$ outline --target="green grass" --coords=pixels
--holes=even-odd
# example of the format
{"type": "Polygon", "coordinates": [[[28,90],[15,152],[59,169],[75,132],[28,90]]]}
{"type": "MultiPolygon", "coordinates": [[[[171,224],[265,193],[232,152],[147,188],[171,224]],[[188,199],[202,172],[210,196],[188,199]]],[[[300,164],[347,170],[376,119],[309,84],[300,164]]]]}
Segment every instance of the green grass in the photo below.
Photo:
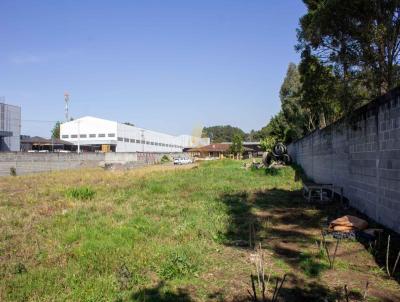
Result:
{"type": "MultiPolygon", "coordinates": [[[[263,170],[252,171],[243,169],[240,161],[223,160],[203,163],[196,169],[157,166],[139,170],[112,172],[95,169],[52,173],[49,178],[36,175],[4,178],[0,180],[0,301],[209,301],[213,295],[233,296],[246,294],[249,277],[253,267],[244,254],[252,252],[234,244],[238,239],[247,240],[249,223],[255,221],[258,233],[267,236],[287,236],[271,229],[286,222],[278,217],[259,222],[256,213],[260,211],[274,211],[278,209],[295,209],[302,205],[299,191],[301,183],[294,181],[295,171],[289,167],[267,174],[263,170]],[[14,189],[16,178],[18,182],[18,190],[14,189]]],[[[278,255],[272,244],[266,247],[275,253],[274,264],[286,272],[304,271],[306,276],[316,276],[326,268],[315,264],[310,256],[294,257],[301,262],[293,264],[291,260],[278,255]]],[[[315,242],[304,237],[289,235],[300,242],[315,242]]],[[[318,219],[319,212],[315,210],[311,218],[318,219]]]]}
{"type": "Polygon", "coordinates": [[[95,191],[89,187],[84,187],[86,186],[83,187],[71,188],[67,190],[66,189],[65,196],[68,198],[84,200],[91,199],[94,197],[95,193],[95,191]]]}

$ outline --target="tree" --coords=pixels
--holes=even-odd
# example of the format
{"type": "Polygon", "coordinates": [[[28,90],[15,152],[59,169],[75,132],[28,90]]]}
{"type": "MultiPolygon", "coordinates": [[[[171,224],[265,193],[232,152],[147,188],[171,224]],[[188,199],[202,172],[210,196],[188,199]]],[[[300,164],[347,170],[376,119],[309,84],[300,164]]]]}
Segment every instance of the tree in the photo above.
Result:
{"type": "Polygon", "coordinates": [[[301,99],[301,91],[302,85],[300,79],[300,74],[298,68],[294,63],[290,63],[288,67],[286,75],[283,82],[280,90],[280,94],[281,106],[284,118],[286,119],[287,127],[286,131],[290,128],[290,140],[297,139],[303,136],[307,129],[305,127],[307,118],[306,115],[306,111],[302,108],[301,99]]]}
{"type": "Polygon", "coordinates": [[[232,142],[235,135],[239,135],[243,139],[244,139],[246,135],[244,131],[242,129],[228,125],[217,125],[219,126],[205,127],[204,126],[202,133],[202,137],[209,137],[213,143],[230,142],[232,142]]]}
{"type": "Polygon", "coordinates": [[[61,122],[59,121],[57,121],[54,126],[52,130],[51,131],[51,137],[55,139],[60,139],[60,130],[61,122]]]}
{"type": "Polygon", "coordinates": [[[288,131],[289,127],[289,126],[283,113],[283,111],[280,111],[279,113],[272,117],[265,129],[266,135],[268,137],[275,137],[273,138],[277,141],[284,142],[286,143],[288,141],[286,137],[286,132],[288,131]]]}
{"type": "Polygon", "coordinates": [[[267,137],[272,137],[277,141],[288,143],[301,137],[307,132],[306,122],[308,119],[308,112],[303,108],[301,100],[301,91],[302,85],[300,79],[300,74],[296,64],[290,63],[284,80],[280,89],[281,111],[271,118],[270,122],[265,127],[260,130],[264,139],[267,137]]]}
{"type": "Polygon", "coordinates": [[[313,55],[320,59],[322,64],[331,67],[341,84],[337,86],[337,95],[345,113],[351,112],[355,108],[361,105],[372,97],[383,94],[400,83],[399,63],[400,41],[400,2],[396,0],[304,0],[307,7],[307,12],[300,20],[300,28],[298,32],[299,43],[297,47],[300,50],[310,49],[313,55]]]}
{"type": "Polygon", "coordinates": [[[300,104],[302,109],[305,114],[303,116],[308,118],[302,120],[302,122],[308,132],[320,127],[322,128],[338,119],[343,112],[341,104],[338,100],[337,92],[338,86],[338,81],[334,74],[330,66],[324,66],[316,56],[312,55],[309,49],[305,49],[302,54],[302,60],[299,66],[301,87],[301,95],[300,104]]]}
{"type": "Polygon", "coordinates": [[[243,145],[243,139],[241,135],[237,134],[236,133],[233,137],[231,147],[230,145],[230,150],[237,159],[239,159],[244,150],[243,145]]]}

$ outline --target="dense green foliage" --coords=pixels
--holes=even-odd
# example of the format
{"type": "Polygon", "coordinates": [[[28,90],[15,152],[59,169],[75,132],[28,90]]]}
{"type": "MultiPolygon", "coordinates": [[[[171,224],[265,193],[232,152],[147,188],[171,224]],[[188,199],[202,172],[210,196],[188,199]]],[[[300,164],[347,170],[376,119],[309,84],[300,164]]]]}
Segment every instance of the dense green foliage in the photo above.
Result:
{"type": "Polygon", "coordinates": [[[57,121],[54,126],[52,130],[51,131],[51,137],[55,139],[60,139],[60,130],[61,122],[57,121]]]}
{"type": "Polygon", "coordinates": [[[301,54],[301,61],[298,67],[290,64],[280,92],[281,110],[261,131],[262,136],[273,136],[278,140],[288,143],[315,129],[324,127],[345,115],[351,116],[353,111],[373,98],[384,93],[400,84],[400,2],[393,0],[380,1],[376,0],[304,0],[307,8],[306,14],[301,17],[297,49],[301,54]]]}
{"type": "MultiPolygon", "coordinates": [[[[351,88],[357,87],[358,81],[371,90],[369,95],[376,96],[384,93],[399,84],[400,78],[399,70],[400,32],[400,2],[396,0],[355,0],[351,1],[343,0],[304,0],[307,7],[307,13],[300,19],[299,42],[298,48],[303,51],[308,49],[326,65],[332,66],[335,71],[335,75],[344,86],[340,88],[345,95],[356,97],[353,99],[341,100],[355,106],[361,100],[356,96],[360,92],[351,88]]],[[[343,106],[350,105],[343,102],[343,106]]]]}
{"type": "Polygon", "coordinates": [[[276,138],[273,136],[269,136],[267,137],[261,141],[261,148],[265,151],[271,152],[276,143],[276,138]]]}
{"type": "Polygon", "coordinates": [[[242,154],[244,149],[243,146],[243,138],[239,134],[235,134],[232,140],[232,143],[230,147],[230,151],[233,155],[238,157],[238,156],[242,154]]]}
{"type": "Polygon", "coordinates": [[[230,142],[232,142],[235,135],[238,135],[244,139],[246,136],[245,132],[241,129],[237,127],[234,127],[230,125],[216,125],[218,126],[204,127],[202,133],[202,137],[209,137],[213,143],[230,142]]]}

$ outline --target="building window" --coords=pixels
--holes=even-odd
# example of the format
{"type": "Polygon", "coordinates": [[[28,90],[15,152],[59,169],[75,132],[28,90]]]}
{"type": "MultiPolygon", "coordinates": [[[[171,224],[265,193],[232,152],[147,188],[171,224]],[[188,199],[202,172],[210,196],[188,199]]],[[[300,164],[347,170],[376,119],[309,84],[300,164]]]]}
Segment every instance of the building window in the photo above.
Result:
{"type": "Polygon", "coordinates": [[[123,138],[122,137],[118,137],[118,141],[123,141],[123,138]]]}
{"type": "Polygon", "coordinates": [[[156,143],[152,142],[151,141],[151,145],[154,145],[156,143]]]}
{"type": "Polygon", "coordinates": [[[75,138],[79,137],[75,134],[71,135],[71,138],[75,138]]]}
{"type": "Polygon", "coordinates": [[[95,138],[96,136],[96,134],[89,134],[90,139],[91,138],[95,138]]]}
{"type": "Polygon", "coordinates": [[[130,143],[135,143],[135,140],[134,139],[130,139],[130,143]]]}
{"type": "Polygon", "coordinates": [[[63,140],[64,139],[69,138],[69,135],[62,135],[63,140]]]}
{"type": "Polygon", "coordinates": [[[98,134],[98,137],[100,137],[104,138],[105,136],[105,134],[98,134]]]}
{"type": "Polygon", "coordinates": [[[150,142],[148,141],[144,142],[147,144],[150,144],[150,142]]]}
{"type": "Polygon", "coordinates": [[[129,142],[129,139],[128,138],[124,138],[124,142],[129,142]]]}
{"type": "Polygon", "coordinates": [[[80,138],[87,138],[87,135],[86,134],[82,134],[81,133],[80,138]]]}
{"type": "Polygon", "coordinates": [[[110,133],[109,132],[108,137],[115,137],[115,134],[114,133],[110,133]]]}
{"type": "Polygon", "coordinates": [[[141,140],[141,144],[145,144],[145,141],[143,140],[141,140]]]}
{"type": "Polygon", "coordinates": [[[139,144],[140,144],[140,140],[137,140],[136,138],[136,143],[139,144]]]}

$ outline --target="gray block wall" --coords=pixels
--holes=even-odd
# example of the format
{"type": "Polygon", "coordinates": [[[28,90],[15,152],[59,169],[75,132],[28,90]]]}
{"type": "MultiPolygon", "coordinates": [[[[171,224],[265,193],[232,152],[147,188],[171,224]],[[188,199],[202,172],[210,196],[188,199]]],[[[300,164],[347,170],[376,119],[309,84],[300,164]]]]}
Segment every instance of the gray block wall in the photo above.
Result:
{"type": "Polygon", "coordinates": [[[5,176],[10,175],[10,169],[15,167],[17,175],[19,175],[49,171],[53,171],[86,167],[94,167],[98,166],[100,162],[104,160],[104,154],[99,153],[77,154],[72,153],[68,154],[64,153],[14,153],[9,152],[7,153],[0,153],[0,176],[5,176]]]}
{"type": "Polygon", "coordinates": [[[97,153],[83,153],[79,154],[73,153],[34,153],[12,152],[0,152],[0,176],[10,176],[10,168],[15,168],[17,175],[51,171],[91,167],[96,167],[103,163],[112,164],[119,164],[134,163],[140,166],[157,163],[161,160],[162,156],[166,154],[170,156],[184,156],[184,153],[97,153]]]}
{"type": "Polygon", "coordinates": [[[288,146],[289,153],[295,162],[301,165],[308,177],[319,183],[330,183],[343,187],[345,196],[350,200],[350,204],[376,221],[395,231],[400,233],[400,88],[397,88],[357,110],[351,118],[345,118],[323,129],[315,131],[288,146]]]}

